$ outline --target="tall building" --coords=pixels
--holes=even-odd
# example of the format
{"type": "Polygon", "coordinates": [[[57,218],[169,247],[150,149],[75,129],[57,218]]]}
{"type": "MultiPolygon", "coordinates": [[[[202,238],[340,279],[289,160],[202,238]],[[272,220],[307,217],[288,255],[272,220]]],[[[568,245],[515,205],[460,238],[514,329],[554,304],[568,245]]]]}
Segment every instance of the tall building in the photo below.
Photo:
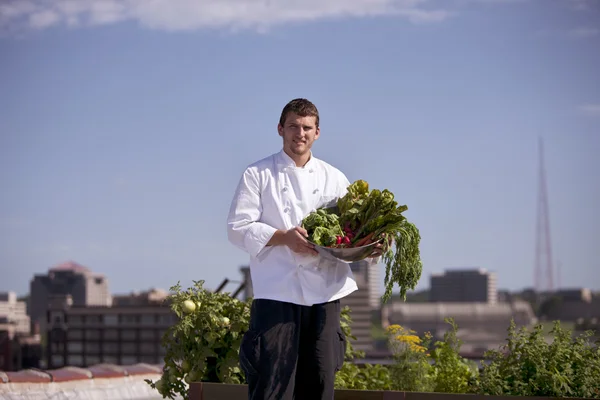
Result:
{"type": "Polygon", "coordinates": [[[50,268],[46,275],[35,275],[30,284],[30,315],[32,323],[39,323],[41,332],[45,332],[49,300],[51,296],[60,295],[69,295],[72,300],[74,306],[110,306],[112,302],[107,279],[102,275],[94,273],[87,268],[75,262],[69,261],[50,268]]]}
{"type": "Polygon", "coordinates": [[[495,273],[486,271],[485,269],[459,269],[455,270],[447,270],[440,274],[432,274],[430,278],[430,302],[476,302],[492,304],[496,304],[498,299],[495,273]]]}

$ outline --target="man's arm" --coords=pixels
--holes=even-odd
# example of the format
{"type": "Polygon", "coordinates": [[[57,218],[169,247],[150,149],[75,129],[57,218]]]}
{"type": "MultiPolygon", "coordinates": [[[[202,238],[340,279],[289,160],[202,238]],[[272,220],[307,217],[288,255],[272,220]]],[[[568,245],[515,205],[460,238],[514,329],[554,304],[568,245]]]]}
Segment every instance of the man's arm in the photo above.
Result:
{"type": "Polygon", "coordinates": [[[243,174],[239,182],[234,195],[227,220],[227,228],[228,238],[231,243],[250,254],[250,256],[255,257],[259,254],[276,233],[277,229],[265,223],[259,222],[262,212],[262,204],[260,196],[259,181],[256,172],[251,169],[247,169],[243,174]]]}
{"type": "Polygon", "coordinates": [[[253,170],[247,169],[240,180],[231,205],[227,222],[228,237],[231,243],[255,257],[267,246],[285,245],[294,251],[300,253],[317,254],[313,247],[306,239],[307,233],[302,227],[296,227],[286,231],[277,229],[269,225],[259,221],[263,211],[257,175],[253,170]]]}

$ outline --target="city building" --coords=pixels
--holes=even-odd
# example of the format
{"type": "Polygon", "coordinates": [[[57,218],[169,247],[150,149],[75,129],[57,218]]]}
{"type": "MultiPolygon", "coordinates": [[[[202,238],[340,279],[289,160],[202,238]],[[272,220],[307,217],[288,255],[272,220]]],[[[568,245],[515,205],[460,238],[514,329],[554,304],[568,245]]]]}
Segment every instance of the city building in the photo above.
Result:
{"type": "Polygon", "coordinates": [[[102,275],[94,273],[87,268],[73,261],[69,261],[50,268],[47,274],[34,276],[30,283],[30,302],[29,307],[31,322],[40,324],[41,333],[45,334],[47,317],[47,309],[50,297],[57,295],[69,295],[74,306],[110,306],[112,302],[107,279],[102,275]]]}
{"type": "Polygon", "coordinates": [[[27,314],[26,303],[17,299],[16,293],[12,292],[4,292],[0,294],[0,370],[9,371],[13,371],[18,370],[24,367],[36,367],[39,359],[40,347],[40,341],[39,332],[34,331],[32,336],[30,333],[30,319],[27,314]]]}
{"type": "Polygon", "coordinates": [[[112,298],[112,307],[125,306],[154,305],[158,305],[164,302],[164,300],[168,297],[169,293],[163,289],[152,288],[147,291],[137,292],[133,292],[129,294],[119,295],[114,295],[112,298]]]}
{"type": "Polygon", "coordinates": [[[525,326],[529,327],[538,322],[530,304],[524,301],[516,301],[509,303],[498,303],[494,304],[478,302],[467,303],[461,302],[413,303],[395,302],[384,305],[382,309],[382,320],[384,328],[390,325],[397,324],[407,329],[412,329],[421,335],[428,331],[437,339],[442,339],[445,332],[452,327],[444,320],[451,317],[457,325],[459,334],[464,343],[463,350],[475,347],[482,349],[491,348],[505,340],[507,330],[513,319],[517,326],[525,326]]]}
{"type": "Polygon", "coordinates": [[[29,334],[31,329],[30,324],[30,319],[27,313],[27,307],[26,302],[17,300],[17,296],[15,292],[0,292],[0,324],[7,324],[12,334],[20,334],[25,335],[29,334]]]}
{"type": "Polygon", "coordinates": [[[456,269],[454,270],[447,270],[440,274],[432,274],[430,278],[430,302],[476,302],[494,304],[498,303],[498,298],[495,273],[486,271],[485,269],[456,269]]]}
{"type": "Polygon", "coordinates": [[[138,363],[160,364],[165,354],[165,350],[161,345],[161,340],[167,329],[176,323],[177,318],[167,302],[158,302],[152,299],[153,291],[149,291],[146,303],[138,296],[128,303],[124,302],[116,306],[87,306],[75,305],[70,294],[51,296],[48,315],[48,335],[46,353],[49,368],[59,368],[67,365],[85,367],[102,363],[110,363],[120,365],[130,365],[138,363]]]}

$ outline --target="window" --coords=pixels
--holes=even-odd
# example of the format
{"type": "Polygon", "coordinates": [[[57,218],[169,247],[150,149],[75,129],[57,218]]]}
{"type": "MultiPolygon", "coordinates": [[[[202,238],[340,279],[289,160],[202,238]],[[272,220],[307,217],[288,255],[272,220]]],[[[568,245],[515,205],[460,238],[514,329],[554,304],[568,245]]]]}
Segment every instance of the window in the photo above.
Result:
{"type": "Polygon", "coordinates": [[[117,326],[119,322],[119,317],[118,315],[108,314],[104,316],[104,324],[108,326],[117,326]]]}
{"type": "Polygon", "coordinates": [[[104,316],[100,315],[88,315],[86,318],[86,324],[92,325],[97,324],[101,324],[103,319],[102,317],[104,316]]]}
{"type": "Polygon", "coordinates": [[[120,318],[120,322],[123,324],[128,325],[132,325],[137,324],[138,320],[138,316],[136,315],[131,315],[127,314],[125,315],[121,315],[120,318]]]}
{"type": "Polygon", "coordinates": [[[87,353],[98,354],[100,351],[100,343],[98,342],[86,342],[85,345],[85,352],[87,353]]]}
{"type": "Polygon", "coordinates": [[[85,334],[86,340],[99,340],[100,338],[100,331],[98,330],[91,330],[89,329],[85,331],[85,334]]]}
{"type": "Polygon", "coordinates": [[[124,354],[135,354],[137,351],[137,344],[135,343],[121,343],[121,353],[124,354]]]}
{"type": "Polygon", "coordinates": [[[118,335],[118,331],[115,329],[108,329],[104,331],[104,340],[118,340],[119,336],[118,335]]]}
{"type": "Polygon", "coordinates": [[[67,357],[67,361],[69,365],[78,366],[83,366],[83,356],[79,355],[70,355],[67,357]]]}
{"type": "Polygon", "coordinates": [[[140,339],[143,340],[155,340],[155,331],[152,329],[145,329],[140,331],[140,339]]]}
{"type": "Polygon", "coordinates": [[[64,344],[61,342],[53,342],[52,345],[52,352],[55,353],[62,353],[64,349],[64,344]]]}
{"type": "Polygon", "coordinates": [[[141,362],[143,363],[152,364],[156,364],[160,363],[160,362],[157,356],[149,355],[142,355],[141,358],[141,362]]]}
{"type": "Polygon", "coordinates": [[[119,352],[119,348],[118,343],[108,342],[104,342],[103,345],[103,352],[105,353],[114,354],[118,354],[119,352]]]}
{"type": "Polygon", "coordinates": [[[141,323],[145,325],[154,325],[157,319],[155,314],[143,314],[141,317],[141,323]]]}
{"type": "Polygon", "coordinates": [[[67,334],[68,339],[72,340],[75,339],[82,339],[83,337],[83,331],[76,329],[72,329],[68,331],[67,334]]]}
{"type": "Polygon", "coordinates": [[[119,364],[118,356],[108,355],[105,354],[103,357],[103,362],[109,364],[119,364]]]}
{"type": "Polygon", "coordinates": [[[55,367],[60,367],[64,366],[64,359],[62,355],[53,355],[51,358],[52,365],[55,367]]]}
{"type": "Polygon", "coordinates": [[[140,352],[142,353],[149,354],[153,354],[156,352],[157,344],[152,342],[148,343],[149,342],[142,342],[144,343],[140,343],[140,352]]]}
{"type": "Polygon", "coordinates": [[[100,357],[98,356],[92,356],[86,355],[86,363],[88,366],[95,365],[100,363],[100,357]]]}
{"type": "Polygon", "coordinates": [[[129,365],[138,363],[138,357],[136,356],[122,356],[121,361],[121,365],[129,365]]]}
{"type": "Polygon", "coordinates": [[[68,353],[81,353],[83,350],[83,345],[81,342],[77,342],[73,341],[74,342],[68,342],[67,345],[67,349],[68,353]]]}
{"type": "Polygon", "coordinates": [[[124,340],[136,340],[137,337],[136,332],[135,330],[129,329],[127,330],[123,330],[121,333],[121,339],[124,340]]]}

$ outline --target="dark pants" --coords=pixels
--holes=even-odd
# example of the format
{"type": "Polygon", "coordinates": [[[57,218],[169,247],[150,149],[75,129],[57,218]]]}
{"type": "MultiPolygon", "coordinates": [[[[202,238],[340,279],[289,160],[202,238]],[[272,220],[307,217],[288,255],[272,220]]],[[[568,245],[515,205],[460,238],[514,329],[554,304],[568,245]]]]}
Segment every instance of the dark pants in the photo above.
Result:
{"type": "Polygon", "coordinates": [[[284,302],[261,299],[255,299],[252,304],[249,330],[244,335],[240,349],[240,365],[246,376],[249,388],[248,395],[249,400],[262,400],[266,399],[279,400],[332,400],[334,396],[334,384],[335,374],[343,365],[346,343],[346,339],[340,327],[340,300],[311,306],[303,306],[284,302]]]}

